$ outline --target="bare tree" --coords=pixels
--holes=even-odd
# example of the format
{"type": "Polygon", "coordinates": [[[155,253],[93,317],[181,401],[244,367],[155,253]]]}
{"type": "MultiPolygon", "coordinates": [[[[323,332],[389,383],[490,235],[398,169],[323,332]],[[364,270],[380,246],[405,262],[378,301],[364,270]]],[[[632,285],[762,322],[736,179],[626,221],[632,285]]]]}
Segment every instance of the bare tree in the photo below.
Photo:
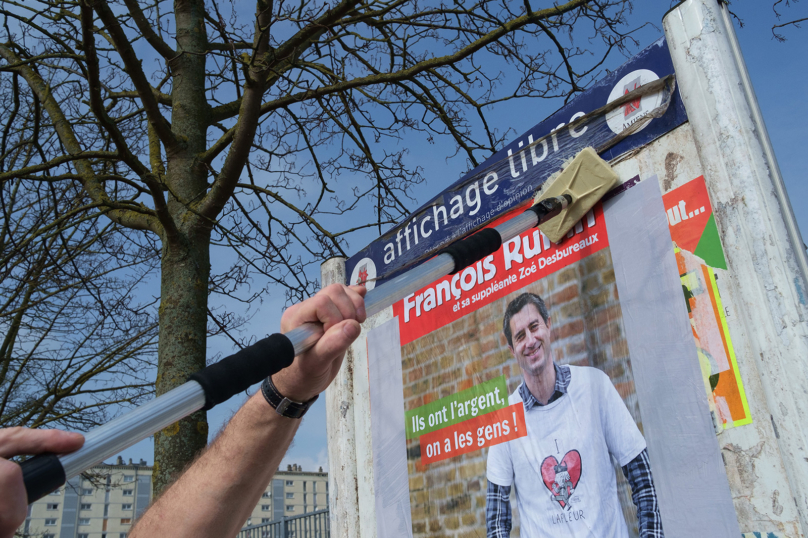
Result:
{"type": "MultiPolygon", "coordinates": [[[[123,233],[141,232],[160,244],[159,358],[155,391],[160,394],[184,382],[188,374],[205,366],[208,294],[225,294],[246,302],[261,298],[271,286],[282,287],[293,301],[311,294],[317,283],[307,278],[307,268],[334,254],[346,254],[351,233],[371,227],[380,231],[407,211],[411,186],[422,180],[417,158],[405,150],[409,139],[447,137],[470,168],[499,148],[506,133],[495,130],[487,119],[498,103],[509,99],[570,98],[598,75],[605,57],[632,42],[631,33],[622,31],[630,0],[574,0],[537,8],[528,1],[422,2],[411,0],[258,1],[250,14],[241,2],[186,0],[137,2],[133,0],[4,0],[0,6],[5,21],[0,70],[23,78],[53,126],[59,141],[34,163],[2,173],[0,180],[21,176],[30,181],[79,183],[88,201],[123,233]],[[229,255],[229,268],[211,275],[211,247],[229,255]]],[[[206,442],[207,422],[201,411],[155,437],[155,492],[160,492],[206,442]]],[[[227,315],[214,318],[219,329],[227,332],[227,315]]]]}
{"type": "MultiPolygon", "coordinates": [[[[42,181],[47,175],[30,179],[21,174],[0,183],[0,333],[0,427],[57,425],[82,430],[104,423],[116,406],[133,404],[154,393],[150,372],[154,370],[157,323],[150,304],[137,305],[132,293],[144,276],[156,269],[158,258],[154,244],[134,248],[130,231],[101,218],[103,209],[92,203],[80,185],[65,181],[42,181]]],[[[0,88],[9,99],[0,105],[4,122],[0,139],[0,173],[29,166],[59,143],[53,129],[25,85],[16,75],[0,79],[0,88]]]]}

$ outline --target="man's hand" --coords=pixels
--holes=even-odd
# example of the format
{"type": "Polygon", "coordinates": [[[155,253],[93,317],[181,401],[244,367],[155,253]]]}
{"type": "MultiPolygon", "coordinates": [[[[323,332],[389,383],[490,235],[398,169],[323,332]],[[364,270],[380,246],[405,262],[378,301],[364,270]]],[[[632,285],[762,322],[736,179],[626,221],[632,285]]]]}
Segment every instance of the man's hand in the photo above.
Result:
{"type": "Polygon", "coordinates": [[[84,438],[81,434],[56,430],[34,430],[18,427],[5,429],[0,429],[0,538],[10,538],[25,519],[27,511],[27,495],[24,487],[22,471],[19,465],[6,459],[13,456],[38,454],[46,452],[67,453],[77,450],[84,444],[84,438]]]}
{"type": "Polygon", "coordinates": [[[334,284],[323,289],[312,298],[287,309],[281,319],[281,329],[284,334],[306,322],[318,322],[323,324],[325,333],[310,350],[296,357],[292,365],[273,376],[273,382],[283,396],[298,402],[306,402],[327,388],[338,372],[346,350],[360,334],[360,323],[364,321],[366,316],[364,304],[365,287],[334,284]]]}

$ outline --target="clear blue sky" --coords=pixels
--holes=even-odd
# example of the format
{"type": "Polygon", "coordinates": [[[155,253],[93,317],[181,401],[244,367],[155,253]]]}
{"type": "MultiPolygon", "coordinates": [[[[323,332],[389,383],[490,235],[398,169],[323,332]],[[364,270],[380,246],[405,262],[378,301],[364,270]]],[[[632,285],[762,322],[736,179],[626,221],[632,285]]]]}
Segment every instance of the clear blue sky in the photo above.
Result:
{"type": "MultiPolygon", "coordinates": [[[[808,120],[808,75],[804,68],[808,54],[808,28],[787,28],[781,31],[788,38],[784,44],[772,39],[771,26],[777,22],[769,1],[736,0],[731,7],[744,20],[745,26],[736,30],[786,186],[804,241],[808,235],[808,215],[804,208],[808,201],[808,183],[805,178],[808,167],[808,152],[804,149],[808,130],[805,125],[808,120]]],[[[325,405],[322,397],[312,408],[304,420],[293,446],[283,463],[299,463],[308,471],[327,466],[325,405]]],[[[445,161],[454,149],[448,145],[419,146],[412,142],[413,151],[422,151],[424,172],[427,182],[415,190],[413,208],[426,201],[459,175],[463,165],[455,160],[445,161]]],[[[524,101],[501,106],[495,119],[500,129],[513,128],[518,134],[538,123],[561,105],[560,101],[531,103],[531,113],[525,114],[524,101]]],[[[637,36],[641,49],[662,35],[661,19],[667,8],[668,2],[638,2],[631,19],[633,27],[648,21],[657,26],[644,28],[637,36]]],[[[256,333],[273,332],[278,326],[283,303],[280,298],[264,303],[253,321],[256,333]]],[[[209,417],[212,436],[222,427],[244,400],[244,396],[239,396],[211,411],[209,417]]],[[[121,453],[125,458],[144,459],[153,463],[153,445],[150,438],[121,453]]],[[[808,16],[808,2],[800,2],[783,11],[789,20],[808,16]]],[[[375,237],[369,233],[351,241],[351,252],[356,251],[375,237]]],[[[233,352],[224,342],[211,342],[211,354],[217,351],[227,354],[233,352]]],[[[605,67],[612,69],[623,63],[626,58],[614,55],[605,67]]]]}

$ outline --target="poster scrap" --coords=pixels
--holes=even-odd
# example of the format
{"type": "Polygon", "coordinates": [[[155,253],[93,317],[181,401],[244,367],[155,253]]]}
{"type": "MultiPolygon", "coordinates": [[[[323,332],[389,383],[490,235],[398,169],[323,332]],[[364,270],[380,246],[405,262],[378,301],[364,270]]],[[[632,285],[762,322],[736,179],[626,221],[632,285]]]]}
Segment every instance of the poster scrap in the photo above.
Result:
{"type": "Polygon", "coordinates": [[[734,351],[718,286],[719,273],[728,270],[711,206],[704,178],[701,176],[663,195],[663,201],[673,242],[683,290],[710,406],[719,421],[718,426],[721,430],[753,423],[734,351]]]}

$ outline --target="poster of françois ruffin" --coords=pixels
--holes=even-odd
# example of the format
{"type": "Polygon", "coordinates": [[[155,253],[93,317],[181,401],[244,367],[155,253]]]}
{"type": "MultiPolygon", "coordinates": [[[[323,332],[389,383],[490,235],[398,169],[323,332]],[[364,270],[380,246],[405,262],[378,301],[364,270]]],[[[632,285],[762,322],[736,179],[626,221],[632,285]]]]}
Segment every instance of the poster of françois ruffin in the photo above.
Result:
{"type": "MultiPolygon", "coordinates": [[[[455,274],[444,277],[395,304],[393,310],[400,344],[402,391],[411,536],[588,536],[621,537],[638,536],[641,527],[658,529],[652,536],[664,536],[653,478],[653,463],[648,457],[608,235],[602,204],[596,205],[559,245],[551,242],[537,229],[528,231],[505,243],[497,252],[455,274]]],[[[371,367],[381,359],[371,356],[371,367]]]]}

